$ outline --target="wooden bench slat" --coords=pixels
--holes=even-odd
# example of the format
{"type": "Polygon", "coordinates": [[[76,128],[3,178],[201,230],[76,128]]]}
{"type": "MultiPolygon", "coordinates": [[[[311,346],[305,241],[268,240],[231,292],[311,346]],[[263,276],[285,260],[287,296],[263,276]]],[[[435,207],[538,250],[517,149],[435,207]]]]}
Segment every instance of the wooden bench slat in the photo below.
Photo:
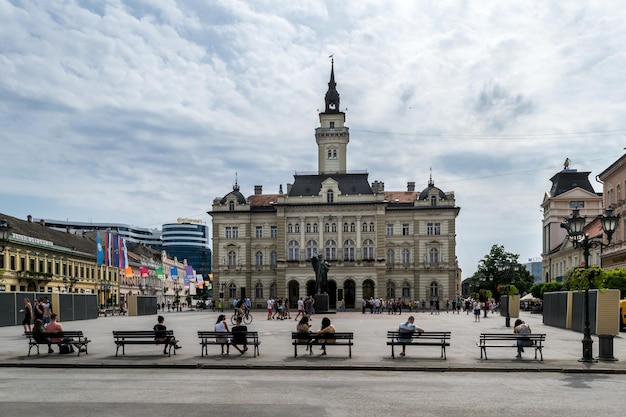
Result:
{"type": "Polygon", "coordinates": [[[512,333],[506,333],[502,334],[498,333],[481,333],[479,341],[477,345],[480,349],[482,359],[484,354],[485,360],[488,360],[486,348],[517,348],[517,340],[527,340],[531,342],[531,346],[522,346],[536,349],[535,350],[535,360],[537,360],[537,352],[539,352],[541,361],[543,361],[543,353],[542,355],[543,344],[547,334],[526,334],[524,335],[512,333]]]}
{"type": "Polygon", "coordinates": [[[441,358],[447,359],[446,352],[446,347],[450,346],[451,331],[432,331],[419,333],[419,332],[408,334],[398,331],[387,331],[387,337],[388,341],[386,345],[391,346],[392,352],[392,358],[395,358],[395,346],[439,346],[441,349],[441,358]],[[408,339],[405,341],[401,341],[397,339],[408,339]]]}
{"type": "MultiPolygon", "coordinates": [[[[205,331],[198,331],[198,338],[200,338],[201,352],[201,356],[203,357],[208,354],[208,345],[216,345],[220,346],[225,345],[231,345],[238,349],[237,344],[232,343],[232,340],[237,332],[227,332],[205,331]],[[224,339],[227,341],[225,342],[217,339],[224,339]]],[[[261,343],[259,340],[258,332],[247,331],[246,334],[247,344],[253,346],[253,357],[260,355],[259,350],[259,346],[261,343]]]]}
{"type": "MultiPolygon", "coordinates": [[[[294,357],[297,357],[297,346],[308,346],[310,347],[315,345],[328,347],[331,346],[348,346],[349,352],[349,358],[351,358],[351,348],[353,345],[353,332],[341,332],[320,334],[312,333],[306,333],[292,332],[292,344],[294,347],[294,357]],[[331,342],[326,342],[327,339],[334,340],[331,342]]],[[[312,353],[312,349],[310,349],[310,356],[312,353]]]]}
{"type": "MultiPolygon", "coordinates": [[[[150,330],[142,330],[140,331],[113,331],[114,342],[116,345],[116,357],[118,356],[118,352],[120,347],[122,348],[122,354],[125,355],[125,345],[129,344],[144,345],[152,344],[156,345],[168,343],[168,356],[171,356],[172,348],[177,345],[178,341],[175,337],[173,330],[158,331],[150,330]],[[156,337],[169,339],[168,341],[156,340],[156,337]]],[[[176,350],[174,347],[174,355],[176,354],[176,350]]]]}

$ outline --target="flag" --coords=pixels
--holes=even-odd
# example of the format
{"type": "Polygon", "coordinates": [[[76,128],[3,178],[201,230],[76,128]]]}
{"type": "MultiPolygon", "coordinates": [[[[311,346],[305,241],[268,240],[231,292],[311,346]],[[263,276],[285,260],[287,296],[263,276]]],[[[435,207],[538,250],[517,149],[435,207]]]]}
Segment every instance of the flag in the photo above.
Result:
{"type": "Polygon", "coordinates": [[[186,267],[186,274],[184,278],[184,285],[185,287],[189,287],[189,285],[193,277],[195,280],[195,273],[192,266],[188,265],[186,267]]]}
{"type": "Polygon", "coordinates": [[[148,268],[146,267],[140,267],[140,275],[143,279],[144,278],[149,276],[148,268]]]}
{"type": "Polygon", "coordinates": [[[124,269],[128,266],[128,258],[126,241],[123,237],[106,231],[105,235],[104,264],[107,266],[111,266],[124,269]]]}
{"type": "Polygon", "coordinates": [[[97,265],[102,265],[104,262],[104,252],[100,236],[99,232],[97,235],[97,265]]]}
{"type": "Polygon", "coordinates": [[[173,281],[177,281],[178,279],[178,269],[175,267],[171,267],[170,269],[170,273],[173,281]]]}
{"type": "Polygon", "coordinates": [[[133,277],[133,272],[131,267],[127,267],[125,268],[124,269],[124,275],[127,277],[133,277]]]}
{"type": "Polygon", "coordinates": [[[164,272],[162,267],[157,267],[155,270],[155,272],[157,276],[158,279],[163,280],[165,279],[164,272]]]}

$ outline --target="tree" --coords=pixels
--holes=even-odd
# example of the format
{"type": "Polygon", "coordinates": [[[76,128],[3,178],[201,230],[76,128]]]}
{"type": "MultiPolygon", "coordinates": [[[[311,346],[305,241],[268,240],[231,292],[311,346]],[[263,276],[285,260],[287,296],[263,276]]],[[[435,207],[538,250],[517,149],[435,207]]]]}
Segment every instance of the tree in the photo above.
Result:
{"type": "Polygon", "coordinates": [[[474,291],[484,295],[488,290],[492,293],[495,300],[499,302],[501,295],[512,295],[518,293],[528,293],[533,285],[534,279],[532,275],[527,271],[525,267],[518,262],[519,255],[511,253],[505,251],[504,247],[499,245],[493,245],[489,254],[484,257],[479,263],[477,271],[469,278],[474,291]]]}

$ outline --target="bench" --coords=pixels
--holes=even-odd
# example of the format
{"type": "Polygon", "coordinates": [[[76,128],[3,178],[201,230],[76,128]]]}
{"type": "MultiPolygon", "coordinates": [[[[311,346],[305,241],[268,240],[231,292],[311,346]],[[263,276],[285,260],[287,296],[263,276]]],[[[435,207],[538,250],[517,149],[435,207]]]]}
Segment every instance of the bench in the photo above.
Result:
{"type": "MultiPolygon", "coordinates": [[[[157,331],[151,330],[143,331],[113,331],[114,342],[116,345],[116,357],[118,356],[118,352],[120,347],[122,348],[122,354],[125,355],[125,345],[152,345],[167,344],[168,356],[171,356],[172,349],[177,345],[178,341],[175,339],[173,330],[157,331]],[[157,336],[160,340],[156,340],[157,336]]],[[[174,354],[176,354],[176,349],[174,349],[174,354]]]]}
{"type": "Polygon", "coordinates": [[[441,358],[446,359],[446,347],[450,346],[450,342],[451,332],[439,331],[432,331],[419,333],[415,332],[409,334],[396,331],[388,331],[387,336],[388,340],[387,345],[391,347],[392,358],[395,358],[395,346],[439,346],[441,349],[441,358]]]}
{"type": "Polygon", "coordinates": [[[528,340],[530,345],[525,347],[535,348],[535,360],[537,360],[537,353],[538,351],[542,362],[543,360],[542,350],[546,335],[544,334],[533,334],[523,335],[507,333],[506,334],[490,333],[481,333],[479,342],[477,344],[481,352],[481,360],[483,357],[483,352],[485,360],[488,360],[486,350],[488,348],[517,348],[517,342],[519,339],[528,340]]]}
{"type": "MultiPolygon", "coordinates": [[[[44,335],[45,337],[58,338],[63,338],[67,340],[59,342],[51,342],[51,344],[55,344],[59,346],[63,344],[70,344],[77,347],[77,355],[80,355],[81,351],[88,354],[88,344],[91,340],[85,337],[82,331],[70,331],[66,330],[58,333],[48,333],[44,335]]],[[[33,332],[25,332],[25,335],[28,339],[29,347],[28,356],[30,356],[32,348],[36,347],[38,356],[40,354],[39,345],[43,344],[47,346],[48,342],[42,342],[40,343],[35,340],[33,332]]]]}
{"type": "Polygon", "coordinates": [[[297,357],[297,347],[303,345],[309,347],[309,355],[312,355],[312,346],[323,346],[327,347],[336,346],[348,346],[349,350],[349,358],[351,358],[351,348],[353,345],[353,332],[338,332],[331,334],[327,333],[323,334],[309,333],[304,333],[292,332],[292,337],[294,349],[294,357],[297,357]]]}
{"type": "MultiPolygon", "coordinates": [[[[233,332],[200,331],[199,331],[197,331],[199,340],[200,338],[201,352],[201,356],[203,357],[208,354],[208,346],[211,345],[223,346],[230,345],[236,348],[241,354],[245,353],[238,346],[242,344],[234,344],[232,341],[235,336],[233,332]]],[[[246,334],[247,344],[253,346],[253,357],[260,355],[259,350],[260,341],[259,340],[258,332],[247,331],[246,334]]]]}

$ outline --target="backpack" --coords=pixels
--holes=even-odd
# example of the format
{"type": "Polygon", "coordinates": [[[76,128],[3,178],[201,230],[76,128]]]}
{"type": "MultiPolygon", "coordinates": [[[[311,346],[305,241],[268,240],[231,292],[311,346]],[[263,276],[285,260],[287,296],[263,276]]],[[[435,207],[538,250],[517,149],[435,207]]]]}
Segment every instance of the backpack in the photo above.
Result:
{"type": "Polygon", "coordinates": [[[75,351],[73,345],[71,344],[65,343],[60,345],[60,354],[69,354],[74,352],[75,351]]]}

